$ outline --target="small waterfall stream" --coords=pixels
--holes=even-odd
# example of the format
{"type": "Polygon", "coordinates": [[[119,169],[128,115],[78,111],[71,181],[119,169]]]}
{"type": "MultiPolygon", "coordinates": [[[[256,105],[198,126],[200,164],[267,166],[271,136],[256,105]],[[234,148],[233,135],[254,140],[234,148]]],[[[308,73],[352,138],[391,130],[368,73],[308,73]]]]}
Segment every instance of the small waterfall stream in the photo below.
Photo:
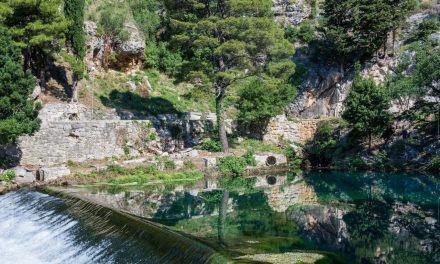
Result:
{"type": "Polygon", "coordinates": [[[177,233],[172,232],[153,224],[143,222],[128,215],[110,210],[104,207],[72,198],[60,198],[39,192],[27,190],[20,191],[0,196],[0,263],[5,264],[44,264],[72,263],[77,264],[104,263],[208,263],[218,256],[214,250],[177,233]]]}

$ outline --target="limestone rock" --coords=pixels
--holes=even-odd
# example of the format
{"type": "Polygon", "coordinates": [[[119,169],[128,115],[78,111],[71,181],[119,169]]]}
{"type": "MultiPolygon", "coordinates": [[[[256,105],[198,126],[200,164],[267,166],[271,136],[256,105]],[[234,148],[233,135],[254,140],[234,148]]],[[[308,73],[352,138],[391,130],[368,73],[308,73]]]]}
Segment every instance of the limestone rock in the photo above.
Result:
{"type": "Polygon", "coordinates": [[[59,166],[61,167],[44,167],[38,170],[38,177],[40,181],[49,182],[57,179],[62,177],[70,175],[71,173],[70,169],[64,166],[59,166]]]}
{"type": "Polygon", "coordinates": [[[307,1],[303,0],[290,1],[288,0],[271,0],[274,4],[272,11],[275,13],[276,21],[282,24],[286,24],[297,25],[301,23],[305,19],[310,16],[311,12],[311,8],[307,1]]]}

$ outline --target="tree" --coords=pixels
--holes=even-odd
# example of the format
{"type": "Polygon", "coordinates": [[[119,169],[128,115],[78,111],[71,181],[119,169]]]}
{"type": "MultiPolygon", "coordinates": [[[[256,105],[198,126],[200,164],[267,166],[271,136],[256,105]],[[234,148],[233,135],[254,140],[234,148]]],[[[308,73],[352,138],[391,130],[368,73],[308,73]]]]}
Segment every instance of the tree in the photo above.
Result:
{"type": "Polygon", "coordinates": [[[255,76],[262,79],[277,78],[281,80],[287,80],[294,70],[294,65],[290,58],[294,51],[293,47],[284,37],[284,33],[276,24],[271,14],[272,1],[268,0],[199,0],[195,1],[191,0],[176,1],[166,0],[165,5],[170,16],[170,26],[169,30],[172,35],[171,41],[174,47],[182,47],[181,51],[186,62],[181,65],[181,75],[188,81],[201,86],[209,84],[215,92],[218,130],[224,153],[229,150],[224,121],[224,101],[231,92],[231,87],[250,77],[255,76]]]}
{"type": "Polygon", "coordinates": [[[64,1],[60,0],[42,0],[38,1],[20,0],[0,0],[0,13],[2,16],[3,24],[9,28],[14,40],[14,44],[23,49],[24,61],[24,65],[25,69],[32,69],[39,77],[41,86],[44,87],[46,82],[46,75],[49,58],[53,55],[53,51],[59,49],[64,42],[65,38],[65,33],[70,23],[65,19],[61,8],[64,1]]]}
{"type": "Polygon", "coordinates": [[[73,52],[78,58],[82,60],[85,55],[85,43],[84,20],[84,16],[85,0],[65,0],[64,8],[64,12],[66,19],[68,19],[70,23],[67,33],[67,39],[71,47],[73,52]]]}
{"type": "Polygon", "coordinates": [[[35,86],[35,82],[30,72],[23,70],[22,60],[20,51],[17,47],[13,46],[13,41],[11,35],[5,27],[0,26],[0,144],[5,144],[14,143],[19,136],[25,134],[31,134],[39,128],[40,120],[37,118],[38,110],[31,101],[28,100],[30,94],[35,86]]]}
{"type": "Polygon", "coordinates": [[[372,135],[376,135],[381,134],[390,123],[392,116],[387,110],[391,107],[389,98],[385,91],[384,87],[378,85],[371,79],[362,79],[358,73],[354,81],[348,98],[346,102],[346,109],[342,116],[349,124],[352,129],[353,134],[362,138],[364,137],[368,137],[368,148],[371,152],[372,135]]]}
{"type": "Polygon", "coordinates": [[[246,127],[253,131],[264,131],[270,118],[283,113],[284,108],[291,99],[294,98],[296,90],[290,85],[274,80],[270,81],[257,78],[251,78],[238,93],[238,100],[236,104],[236,107],[239,112],[238,115],[238,120],[246,127]]]}
{"type": "Polygon", "coordinates": [[[389,32],[393,31],[393,44],[395,40],[395,31],[404,23],[404,19],[408,13],[414,6],[414,0],[331,0],[324,1],[324,25],[322,29],[330,48],[330,58],[339,64],[342,72],[345,64],[352,61],[362,59],[371,55],[383,46],[385,55],[386,55],[386,45],[389,32]]]}
{"type": "Polygon", "coordinates": [[[84,74],[85,68],[82,62],[84,58],[85,54],[85,47],[84,16],[85,0],[65,0],[64,9],[64,13],[66,17],[70,22],[70,24],[67,33],[67,39],[69,43],[75,57],[73,58],[67,55],[64,56],[66,60],[70,64],[73,71],[72,78],[72,93],[73,101],[77,101],[77,84],[84,74]]]}

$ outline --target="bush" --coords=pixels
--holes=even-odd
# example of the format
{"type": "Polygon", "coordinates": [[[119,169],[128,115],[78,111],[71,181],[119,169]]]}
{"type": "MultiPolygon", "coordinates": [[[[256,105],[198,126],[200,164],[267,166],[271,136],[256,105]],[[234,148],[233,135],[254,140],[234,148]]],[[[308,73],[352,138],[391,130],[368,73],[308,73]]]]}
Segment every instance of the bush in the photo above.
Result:
{"type": "Polygon", "coordinates": [[[176,169],[176,165],[174,161],[172,160],[168,160],[168,159],[164,161],[164,168],[167,169],[172,170],[176,169]]]}
{"type": "Polygon", "coordinates": [[[304,43],[308,43],[312,42],[315,38],[315,30],[314,28],[309,21],[305,21],[298,26],[297,27],[289,26],[285,29],[285,35],[288,40],[293,43],[299,41],[304,43]]]}
{"type": "Polygon", "coordinates": [[[430,35],[440,29],[440,22],[435,18],[429,18],[431,19],[426,19],[424,20],[418,25],[416,33],[416,39],[426,39],[430,35]]]}
{"type": "Polygon", "coordinates": [[[200,149],[212,152],[220,152],[222,151],[222,147],[220,141],[216,139],[207,139],[209,140],[205,140],[200,146],[200,149]]]}
{"type": "Polygon", "coordinates": [[[246,153],[245,153],[243,157],[246,161],[246,164],[249,166],[256,166],[257,164],[255,157],[255,151],[252,149],[248,149],[246,153]]]}
{"type": "Polygon", "coordinates": [[[189,160],[185,160],[183,164],[184,169],[187,169],[192,170],[196,169],[196,166],[193,161],[189,160]]]}
{"type": "Polygon", "coordinates": [[[218,167],[221,173],[226,176],[236,177],[242,175],[242,174],[246,168],[247,164],[246,158],[242,157],[228,156],[219,159],[219,163],[218,167]]]}
{"type": "Polygon", "coordinates": [[[168,49],[168,44],[164,42],[159,42],[157,45],[154,41],[147,44],[144,53],[146,60],[148,66],[163,71],[170,74],[174,73],[175,69],[182,63],[182,58],[179,53],[173,52],[168,49]]]}
{"type": "Polygon", "coordinates": [[[0,174],[0,181],[3,181],[8,182],[12,180],[16,175],[15,170],[8,170],[4,172],[5,173],[0,174]]]}

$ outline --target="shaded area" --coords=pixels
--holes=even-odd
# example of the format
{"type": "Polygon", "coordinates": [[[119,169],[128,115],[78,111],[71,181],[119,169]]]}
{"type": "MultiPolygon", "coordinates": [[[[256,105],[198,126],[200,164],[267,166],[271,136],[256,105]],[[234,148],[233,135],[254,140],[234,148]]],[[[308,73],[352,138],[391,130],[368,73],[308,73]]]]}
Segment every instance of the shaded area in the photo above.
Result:
{"type": "Polygon", "coordinates": [[[112,90],[108,96],[100,96],[101,103],[107,107],[115,108],[118,113],[118,115],[122,115],[124,111],[129,111],[136,115],[148,115],[171,114],[183,114],[177,110],[173,104],[169,101],[161,97],[143,97],[137,94],[130,91],[126,91],[122,92],[117,90],[112,90]]]}

